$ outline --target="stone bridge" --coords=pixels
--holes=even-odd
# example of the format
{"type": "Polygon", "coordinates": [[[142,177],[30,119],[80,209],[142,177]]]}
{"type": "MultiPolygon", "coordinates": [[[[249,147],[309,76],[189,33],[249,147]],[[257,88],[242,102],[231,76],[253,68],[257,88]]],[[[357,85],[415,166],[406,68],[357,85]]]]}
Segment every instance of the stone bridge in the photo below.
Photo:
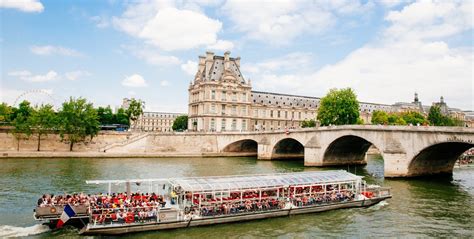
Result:
{"type": "Polygon", "coordinates": [[[245,155],[257,154],[258,159],[267,160],[286,158],[304,157],[304,166],[324,166],[358,164],[366,164],[366,153],[370,146],[376,147],[382,155],[384,160],[384,172],[386,177],[405,177],[444,173],[451,173],[457,158],[464,152],[474,146],[474,129],[458,127],[397,126],[350,125],[352,126],[333,126],[289,131],[228,133],[217,134],[217,147],[218,153],[231,153],[245,155]]]}

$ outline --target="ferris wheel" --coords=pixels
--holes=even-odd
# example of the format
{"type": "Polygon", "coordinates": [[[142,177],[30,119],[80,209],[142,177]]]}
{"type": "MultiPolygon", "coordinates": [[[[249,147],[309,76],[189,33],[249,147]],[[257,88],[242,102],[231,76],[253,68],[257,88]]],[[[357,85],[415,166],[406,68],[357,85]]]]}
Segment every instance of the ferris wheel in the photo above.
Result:
{"type": "Polygon", "coordinates": [[[13,106],[17,106],[22,100],[27,100],[33,105],[50,104],[54,106],[56,109],[58,101],[52,94],[45,90],[39,89],[32,89],[34,90],[29,90],[22,93],[16,98],[13,104],[13,106]]]}

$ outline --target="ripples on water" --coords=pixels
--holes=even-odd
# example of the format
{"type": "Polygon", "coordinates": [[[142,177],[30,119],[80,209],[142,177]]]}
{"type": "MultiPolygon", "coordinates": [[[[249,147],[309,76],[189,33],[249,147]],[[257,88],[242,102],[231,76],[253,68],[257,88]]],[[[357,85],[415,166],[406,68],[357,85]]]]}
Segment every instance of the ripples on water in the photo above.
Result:
{"type": "MultiPolygon", "coordinates": [[[[275,238],[354,237],[460,237],[473,238],[474,198],[474,168],[456,169],[452,177],[417,179],[406,180],[402,179],[390,180],[383,178],[383,159],[375,157],[365,166],[339,168],[365,176],[368,182],[392,187],[393,198],[368,208],[354,208],[311,214],[247,222],[155,232],[132,234],[136,238],[154,238],[158,236],[165,238],[246,238],[271,237],[275,238]]],[[[56,231],[48,231],[44,226],[36,225],[32,217],[32,211],[37,199],[43,193],[84,192],[89,193],[104,192],[107,188],[96,185],[86,185],[84,180],[99,179],[157,178],[185,176],[206,176],[305,171],[310,170],[328,170],[316,168],[304,168],[302,161],[258,161],[254,158],[191,158],[187,159],[172,158],[168,159],[0,159],[0,237],[13,236],[30,236],[34,234],[38,238],[61,237],[79,237],[76,229],[72,228],[56,231]]],[[[114,190],[124,191],[122,188],[113,187],[114,190]]]]}

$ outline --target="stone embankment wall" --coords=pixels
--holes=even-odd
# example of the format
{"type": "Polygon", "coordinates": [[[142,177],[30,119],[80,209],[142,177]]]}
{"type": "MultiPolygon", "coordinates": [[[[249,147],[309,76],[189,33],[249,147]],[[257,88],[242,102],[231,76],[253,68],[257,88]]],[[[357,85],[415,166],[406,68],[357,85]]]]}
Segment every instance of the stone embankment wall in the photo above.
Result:
{"type": "Polygon", "coordinates": [[[19,152],[17,149],[18,140],[10,133],[4,132],[0,132],[0,157],[195,157],[218,156],[235,156],[242,155],[242,153],[219,153],[217,140],[215,135],[194,135],[172,134],[144,134],[124,132],[101,132],[89,142],[75,144],[72,152],[69,151],[69,144],[61,140],[60,136],[56,134],[51,134],[46,136],[42,136],[41,143],[41,151],[37,153],[37,136],[33,135],[28,139],[24,139],[20,140],[19,152]]]}
{"type": "MultiPolygon", "coordinates": [[[[75,144],[73,150],[78,152],[97,151],[102,147],[116,142],[120,142],[125,140],[132,135],[129,133],[102,132],[99,135],[93,138],[92,141],[84,143],[79,143],[75,144]]],[[[48,135],[43,135],[41,138],[41,143],[40,147],[41,151],[60,152],[69,152],[69,143],[61,140],[60,136],[57,134],[50,134],[48,135]]],[[[0,151],[17,151],[18,143],[17,139],[10,133],[4,132],[0,132],[0,151]]],[[[23,139],[19,141],[19,151],[36,151],[37,149],[38,138],[37,135],[32,135],[27,139],[23,139]]]]}

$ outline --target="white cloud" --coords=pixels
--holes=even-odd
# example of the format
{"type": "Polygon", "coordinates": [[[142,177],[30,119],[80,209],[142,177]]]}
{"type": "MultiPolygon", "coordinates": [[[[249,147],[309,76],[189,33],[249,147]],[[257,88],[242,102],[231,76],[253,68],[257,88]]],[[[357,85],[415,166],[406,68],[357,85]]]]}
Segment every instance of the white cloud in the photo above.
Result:
{"type": "Polygon", "coordinates": [[[44,6],[42,4],[39,0],[1,0],[0,3],[0,8],[10,8],[19,10],[25,12],[41,12],[44,10],[44,6]]]}
{"type": "Polygon", "coordinates": [[[165,80],[161,80],[163,81],[160,81],[160,85],[163,87],[166,87],[170,85],[171,84],[167,81],[165,80]]]}
{"type": "MultiPolygon", "coordinates": [[[[129,5],[126,11],[119,17],[114,17],[113,22],[116,27],[132,36],[143,40],[147,43],[152,44],[166,51],[191,49],[197,47],[202,46],[231,47],[230,42],[217,39],[217,34],[222,30],[222,24],[220,21],[210,18],[198,9],[196,9],[188,4],[177,6],[174,2],[162,1],[150,1],[129,5]]],[[[193,5],[210,4],[210,3],[195,1],[193,5]]]]}
{"type": "Polygon", "coordinates": [[[21,71],[17,71],[7,73],[11,76],[17,77],[21,80],[27,81],[30,82],[45,82],[52,81],[60,79],[58,73],[52,70],[43,75],[37,74],[39,75],[34,75],[30,72],[25,70],[21,71]]]}
{"type": "Polygon", "coordinates": [[[128,91],[128,94],[131,96],[135,96],[136,94],[136,92],[134,91],[128,91]]]}
{"type": "MultiPolygon", "coordinates": [[[[360,100],[392,104],[398,101],[412,102],[413,94],[416,90],[424,104],[429,105],[443,95],[450,107],[458,107],[464,109],[473,109],[473,75],[472,68],[474,61],[471,47],[466,48],[449,46],[443,38],[454,36],[468,30],[472,30],[472,23],[465,21],[470,14],[465,7],[466,2],[451,4],[451,2],[423,2],[414,3],[405,7],[399,11],[393,11],[388,14],[387,19],[391,24],[374,41],[355,50],[339,62],[325,66],[318,70],[311,70],[309,66],[281,74],[276,74],[271,71],[262,71],[262,68],[254,69],[251,73],[255,89],[294,93],[306,95],[324,96],[330,88],[337,88],[350,87],[354,88],[360,100]],[[411,10],[416,8],[420,11],[415,13],[411,10]],[[455,26],[454,21],[460,24],[455,26]]],[[[270,69],[279,66],[278,62],[270,64],[273,60],[255,64],[257,66],[266,66],[270,69]]]]}
{"type": "Polygon", "coordinates": [[[181,69],[189,75],[193,76],[197,73],[198,67],[198,63],[194,61],[188,60],[187,62],[181,65],[181,69]]]}
{"type": "Polygon", "coordinates": [[[132,74],[134,75],[128,76],[122,81],[122,85],[128,87],[136,87],[134,88],[142,87],[146,87],[147,85],[146,81],[144,79],[141,75],[136,74],[132,74]]]}
{"type": "Polygon", "coordinates": [[[285,44],[304,33],[318,34],[325,31],[336,23],[338,15],[362,14],[372,7],[372,3],[361,4],[357,1],[330,1],[324,2],[318,1],[314,2],[286,0],[274,1],[270,4],[266,1],[250,1],[228,0],[222,8],[223,11],[235,25],[236,30],[245,33],[249,38],[264,41],[265,43],[280,44],[285,44]]]}
{"type": "Polygon", "coordinates": [[[271,75],[276,73],[294,71],[298,70],[307,69],[313,63],[313,59],[312,54],[308,53],[297,52],[293,52],[283,56],[270,59],[257,63],[252,64],[246,63],[242,65],[242,71],[245,73],[255,74],[260,73],[267,73],[271,75]]]}
{"type": "Polygon", "coordinates": [[[223,40],[219,40],[215,43],[207,46],[208,49],[223,51],[229,51],[233,49],[234,45],[231,41],[223,40]]]}
{"type": "Polygon", "coordinates": [[[419,39],[434,39],[448,37],[472,28],[474,25],[472,9],[473,9],[473,1],[441,1],[437,2],[431,1],[419,1],[406,6],[401,11],[390,11],[385,19],[393,24],[386,30],[386,37],[398,41],[402,39],[414,40],[419,39]]]}
{"type": "Polygon", "coordinates": [[[55,55],[73,56],[77,57],[79,56],[83,56],[83,54],[76,50],[59,46],[45,45],[43,46],[31,46],[30,49],[32,53],[39,55],[52,55],[57,54],[55,55]]]}
{"type": "Polygon", "coordinates": [[[66,79],[73,81],[77,80],[81,78],[86,77],[92,75],[88,72],[79,70],[77,71],[66,72],[64,75],[66,79]]]}
{"type": "Polygon", "coordinates": [[[125,49],[129,51],[138,58],[144,60],[149,64],[154,65],[172,65],[179,64],[182,62],[177,57],[169,55],[164,55],[157,50],[157,49],[147,46],[121,46],[125,49]]]}

